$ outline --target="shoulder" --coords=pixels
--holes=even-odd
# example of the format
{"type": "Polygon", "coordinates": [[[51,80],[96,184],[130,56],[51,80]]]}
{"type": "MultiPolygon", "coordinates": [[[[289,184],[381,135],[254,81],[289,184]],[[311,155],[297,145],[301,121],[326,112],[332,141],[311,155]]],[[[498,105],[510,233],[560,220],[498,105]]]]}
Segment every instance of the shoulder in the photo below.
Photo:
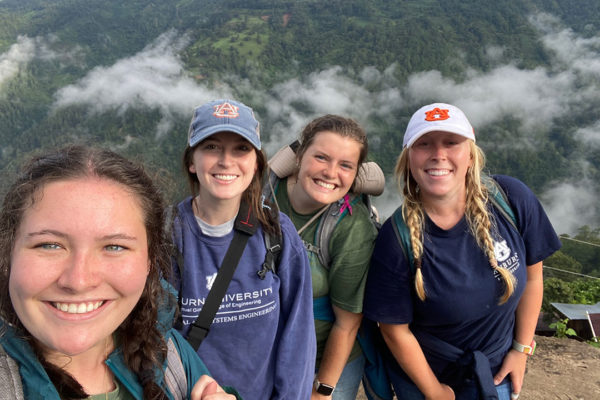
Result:
{"type": "Polygon", "coordinates": [[[284,243],[288,242],[292,242],[292,245],[296,244],[303,249],[303,245],[301,240],[294,225],[288,216],[282,212],[279,212],[279,223],[281,228],[281,232],[284,243]]]}
{"type": "Polygon", "coordinates": [[[502,189],[506,194],[511,203],[513,199],[517,200],[524,197],[527,198],[535,197],[534,193],[531,190],[527,185],[518,179],[510,176],[504,175],[493,175],[492,177],[502,189]]]}
{"type": "Polygon", "coordinates": [[[389,251],[396,250],[401,251],[400,243],[395,230],[394,226],[396,222],[392,216],[388,217],[382,225],[378,233],[376,243],[377,247],[385,249],[389,251]]]}
{"type": "Polygon", "coordinates": [[[177,204],[176,208],[179,215],[184,214],[186,214],[192,212],[192,196],[188,196],[177,204]]]}

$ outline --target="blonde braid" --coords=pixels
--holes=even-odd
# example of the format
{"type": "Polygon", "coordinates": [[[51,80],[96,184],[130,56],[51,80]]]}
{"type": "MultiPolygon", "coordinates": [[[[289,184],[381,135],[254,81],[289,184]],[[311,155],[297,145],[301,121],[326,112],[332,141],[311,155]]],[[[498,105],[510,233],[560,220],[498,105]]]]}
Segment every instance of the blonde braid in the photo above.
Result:
{"type": "Polygon", "coordinates": [[[505,285],[505,290],[498,304],[504,304],[513,293],[515,288],[515,279],[511,272],[505,268],[498,266],[494,250],[494,245],[491,234],[492,230],[495,229],[486,205],[489,199],[489,192],[486,186],[481,184],[481,171],[483,167],[485,159],[482,150],[471,141],[471,154],[473,154],[473,165],[468,171],[466,179],[466,217],[472,233],[475,238],[478,245],[486,255],[492,268],[498,272],[503,280],[505,285]]]}
{"type": "Polygon", "coordinates": [[[408,150],[404,149],[399,158],[396,165],[395,170],[398,185],[401,189],[404,197],[404,201],[402,207],[402,216],[409,230],[411,243],[412,253],[415,270],[415,280],[414,284],[417,295],[423,302],[426,298],[426,294],[421,266],[423,250],[423,236],[424,216],[420,201],[418,199],[419,196],[417,183],[411,176],[408,163],[408,150]]]}
{"type": "MultiPolygon", "coordinates": [[[[485,163],[485,158],[483,152],[474,142],[470,141],[473,164],[469,169],[466,178],[466,208],[465,213],[471,231],[478,245],[486,255],[492,268],[499,273],[505,284],[505,290],[498,304],[504,304],[513,293],[515,288],[515,279],[511,272],[505,268],[499,266],[495,257],[493,240],[490,232],[494,229],[493,224],[486,206],[489,194],[486,186],[481,184],[481,172],[485,163]]],[[[404,197],[402,208],[402,215],[410,233],[415,272],[415,289],[418,297],[423,301],[427,298],[421,268],[422,264],[423,246],[424,215],[419,196],[418,185],[410,173],[408,157],[408,149],[404,148],[396,163],[395,172],[398,185],[404,197]]]]}

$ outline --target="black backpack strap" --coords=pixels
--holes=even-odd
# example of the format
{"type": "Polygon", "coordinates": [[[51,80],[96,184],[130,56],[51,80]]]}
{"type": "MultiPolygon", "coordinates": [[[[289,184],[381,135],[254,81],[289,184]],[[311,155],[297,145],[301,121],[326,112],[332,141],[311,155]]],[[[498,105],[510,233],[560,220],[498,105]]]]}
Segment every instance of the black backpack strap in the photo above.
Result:
{"type": "Polygon", "coordinates": [[[239,212],[234,224],[234,236],[226,253],[211,289],[208,294],[204,304],[197,318],[191,326],[187,339],[194,349],[197,351],[201,343],[208,333],[211,325],[224,297],[238,264],[244,249],[249,239],[256,231],[258,223],[256,216],[252,213],[250,208],[246,203],[242,202],[239,212]]]}
{"type": "Polygon", "coordinates": [[[264,279],[268,271],[271,271],[274,275],[277,271],[277,266],[279,262],[280,255],[282,248],[282,236],[279,224],[279,214],[277,210],[272,210],[271,213],[273,216],[276,223],[277,233],[264,233],[264,238],[266,250],[265,259],[260,270],[257,273],[260,279],[264,279]]]}

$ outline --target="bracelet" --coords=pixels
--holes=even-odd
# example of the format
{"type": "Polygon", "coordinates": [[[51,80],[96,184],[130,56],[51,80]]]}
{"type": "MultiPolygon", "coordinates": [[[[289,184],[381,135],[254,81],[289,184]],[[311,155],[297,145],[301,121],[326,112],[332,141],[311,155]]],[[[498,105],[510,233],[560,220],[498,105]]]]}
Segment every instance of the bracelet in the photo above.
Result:
{"type": "Polygon", "coordinates": [[[524,353],[530,356],[534,354],[536,348],[536,344],[535,340],[532,340],[531,345],[527,346],[527,345],[520,344],[520,343],[513,339],[512,345],[512,349],[513,349],[519,352],[524,353]]]}

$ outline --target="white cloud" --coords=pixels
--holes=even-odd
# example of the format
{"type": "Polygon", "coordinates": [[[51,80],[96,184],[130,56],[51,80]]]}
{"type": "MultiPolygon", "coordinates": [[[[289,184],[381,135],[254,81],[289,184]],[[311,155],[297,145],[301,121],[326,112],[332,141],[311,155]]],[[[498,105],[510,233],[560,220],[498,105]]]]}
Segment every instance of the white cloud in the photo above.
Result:
{"type": "Polygon", "coordinates": [[[78,46],[68,49],[54,50],[59,41],[55,35],[48,35],[44,37],[30,38],[26,36],[18,36],[15,44],[11,45],[8,51],[0,55],[0,85],[16,76],[20,70],[26,66],[35,59],[46,61],[50,61],[57,60],[64,64],[73,64],[80,63],[81,50],[78,46]]]}
{"type": "Polygon", "coordinates": [[[17,75],[20,69],[21,68],[29,63],[35,57],[35,40],[32,39],[25,36],[19,36],[16,43],[11,46],[8,51],[0,55],[0,85],[17,75]]]}
{"type": "Polygon", "coordinates": [[[555,185],[546,191],[541,197],[545,210],[549,216],[558,234],[566,233],[571,234],[575,233],[580,226],[587,225],[594,227],[600,223],[600,219],[598,213],[598,194],[593,188],[593,183],[585,179],[578,182],[563,182],[555,185]]]}
{"type": "Polygon", "coordinates": [[[231,96],[232,91],[227,85],[216,91],[199,84],[186,74],[178,54],[189,42],[185,36],[179,37],[175,31],[169,31],[158,38],[142,51],[130,57],[122,59],[107,67],[96,67],[77,83],[62,88],[56,94],[55,108],[73,105],[88,105],[91,113],[101,113],[117,109],[120,113],[130,109],[158,109],[163,117],[157,128],[157,135],[164,135],[173,125],[174,118],[191,116],[194,107],[212,99],[231,96]]]}
{"type": "Polygon", "coordinates": [[[571,99],[563,94],[574,91],[574,76],[568,71],[552,75],[542,67],[531,70],[521,70],[512,65],[504,65],[485,73],[470,71],[468,80],[458,82],[444,77],[437,71],[422,72],[409,77],[406,89],[407,96],[415,103],[420,104],[433,98],[457,105],[465,112],[476,129],[509,116],[521,121],[523,131],[528,131],[535,127],[541,127],[547,129],[552,126],[554,119],[561,117],[569,112],[569,103],[571,99]]]}
{"type": "MultiPolygon", "coordinates": [[[[243,97],[264,107],[264,115],[258,115],[264,131],[268,129],[269,142],[264,145],[270,155],[282,145],[289,143],[312,118],[329,112],[351,116],[366,125],[369,119],[383,119],[393,125],[407,108],[417,109],[427,101],[442,101],[455,104],[465,110],[477,132],[485,132],[485,127],[510,118],[519,122],[518,129],[507,146],[520,146],[536,132],[536,140],[544,140],[543,135],[551,131],[558,119],[575,116],[585,107],[600,102],[600,36],[581,37],[547,14],[537,14],[529,19],[542,35],[542,42],[551,53],[551,65],[528,69],[518,67],[516,61],[504,60],[504,48],[492,46],[485,51],[495,67],[485,72],[467,70],[462,80],[451,79],[434,70],[415,73],[403,84],[394,78],[394,64],[382,71],[371,66],[355,72],[333,67],[279,83],[265,90],[252,87],[249,81],[233,76],[223,77],[222,85],[214,90],[188,77],[178,54],[187,44],[187,39],[171,31],[162,35],[140,53],[118,61],[111,66],[94,68],[81,81],[57,91],[55,107],[87,104],[91,112],[100,113],[110,110],[158,109],[163,117],[156,131],[161,134],[170,130],[176,118],[187,118],[194,106],[217,97],[243,97]]],[[[564,232],[589,220],[590,215],[600,215],[598,202],[586,202],[595,196],[585,189],[594,185],[564,183],[551,189],[541,197],[549,202],[549,213],[559,231],[564,232]],[[566,213],[573,219],[567,223],[559,206],[567,200],[555,200],[562,190],[575,194],[588,205],[589,212],[566,213]]],[[[598,144],[600,120],[596,120],[578,130],[575,137],[587,143],[598,144]]],[[[389,190],[390,207],[378,200],[382,208],[392,210],[397,206],[396,189],[389,190]]],[[[398,126],[398,131],[401,135],[405,127],[398,126]]],[[[573,208],[580,210],[574,201],[573,208]]]]}
{"type": "Polygon", "coordinates": [[[575,137],[582,141],[584,143],[593,147],[600,147],[600,119],[592,125],[583,127],[577,129],[575,133],[575,137]]]}

